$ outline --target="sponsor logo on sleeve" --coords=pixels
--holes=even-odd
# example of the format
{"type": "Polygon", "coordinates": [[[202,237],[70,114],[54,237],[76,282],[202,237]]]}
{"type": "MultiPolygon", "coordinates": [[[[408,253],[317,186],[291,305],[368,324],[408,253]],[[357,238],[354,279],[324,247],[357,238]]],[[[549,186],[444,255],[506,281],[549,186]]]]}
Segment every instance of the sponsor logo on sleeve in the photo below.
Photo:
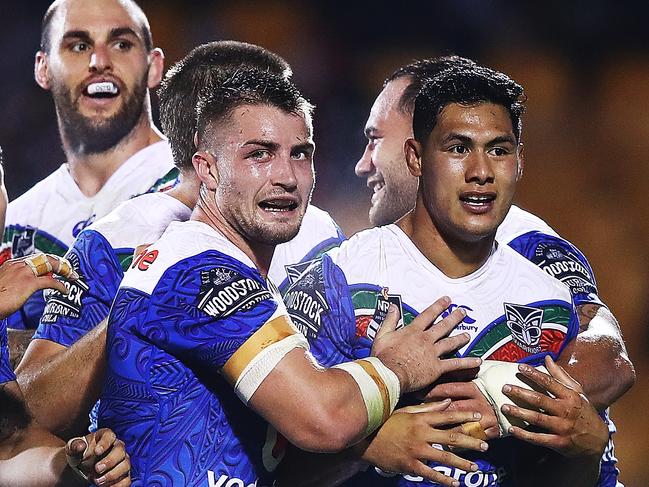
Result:
{"type": "Polygon", "coordinates": [[[41,320],[44,323],[51,323],[55,322],[60,318],[65,318],[78,319],[81,314],[83,303],[83,298],[89,290],[88,284],[84,281],[84,277],[81,273],[79,259],[76,254],[72,253],[67,256],[71,264],[73,269],[79,274],[80,278],[73,282],[62,280],[63,284],[68,289],[68,294],[63,294],[56,290],[49,289],[44,291],[44,296],[46,300],[46,305],[41,320]]]}
{"type": "Polygon", "coordinates": [[[556,244],[546,243],[541,243],[536,247],[532,261],[548,274],[566,284],[570,289],[572,294],[584,294],[597,293],[592,276],[589,270],[574,253],[565,248],[556,244]]]}
{"type": "Polygon", "coordinates": [[[366,334],[369,339],[374,340],[375,336],[387,315],[388,309],[390,304],[394,304],[397,308],[399,315],[397,325],[397,329],[404,327],[403,315],[404,316],[401,296],[396,294],[389,294],[389,289],[385,286],[377,296],[377,303],[372,318],[368,324],[366,334]]]}
{"type": "Polygon", "coordinates": [[[29,255],[35,253],[35,238],[37,229],[32,227],[28,227],[23,230],[14,234],[12,241],[12,252],[13,258],[17,258],[29,255]]]}
{"type": "Polygon", "coordinates": [[[296,327],[308,338],[315,338],[321,326],[322,315],[330,309],[327,303],[324,287],[324,281],[321,262],[318,259],[286,267],[291,284],[284,295],[284,302],[291,318],[296,327]]]}
{"type": "Polygon", "coordinates": [[[538,308],[508,303],[504,303],[504,307],[507,326],[510,330],[515,343],[521,348],[529,353],[537,353],[541,351],[540,341],[542,332],[543,314],[543,310],[538,308]]]}
{"type": "Polygon", "coordinates": [[[198,303],[197,307],[210,316],[217,318],[224,318],[240,311],[247,311],[262,301],[272,299],[272,295],[259,281],[246,277],[231,269],[223,267],[217,267],[207,271],[201,271],[201,285],[198,297],[198,303]]]}

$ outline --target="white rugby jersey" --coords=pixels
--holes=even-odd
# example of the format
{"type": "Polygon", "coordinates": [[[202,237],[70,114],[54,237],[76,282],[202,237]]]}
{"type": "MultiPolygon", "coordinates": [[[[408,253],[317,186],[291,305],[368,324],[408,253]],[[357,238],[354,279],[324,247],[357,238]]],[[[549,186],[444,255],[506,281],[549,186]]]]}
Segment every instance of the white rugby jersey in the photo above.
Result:
{"type": "MultiPolygon", "coordinates": [[[[70,174],[67,164],[63,164],[53,173],[8,205],[3,243],[0,260],[19,257],[40,251],[63,256],[81,230],[109,213],[120,203],[140,194],[166,189],[175,183],[178,173],[174,165],[169,145],[166,140],[150,145],[136,153],[120,166],[96,195],[88,197],[82,193],[70,174]]],[[[42,293],[38,292],[15,314],[8,318],[9,328],[35,328],[44,306],[42,293]]]]}

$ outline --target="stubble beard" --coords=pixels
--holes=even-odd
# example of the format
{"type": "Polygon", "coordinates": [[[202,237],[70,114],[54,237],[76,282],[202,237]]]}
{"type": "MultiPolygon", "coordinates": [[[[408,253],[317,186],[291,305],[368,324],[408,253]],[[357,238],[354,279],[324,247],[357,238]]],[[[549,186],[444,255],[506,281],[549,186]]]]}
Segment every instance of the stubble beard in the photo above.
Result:
{"type": "Polygon", "coordinates": [[[372,205],[369,211],[369,219],[372,226],[380,226],[392,224],[398,220],[414,208],[417,191],[417,183],[412,185],[404,181],[402,184],[397,184],[387,185],[381,190],[383,193],[378,201],[372,205]]]}
{"type": "Polygon", "coordinates": [[[62,83],[53,82],[52,92],[57,112],[61,136],[65,141],[70,150],[77,155],[87,155],[103,153],[113,148],[129,135],[141,118],[147,94],[147,81],[146,76],[134,86],[132,91],[126,91],[124,101],[118,112],[111,117],[97,121],[83,115],[79,111],[79,98],[73,99],[71,90],[62,83]]]}

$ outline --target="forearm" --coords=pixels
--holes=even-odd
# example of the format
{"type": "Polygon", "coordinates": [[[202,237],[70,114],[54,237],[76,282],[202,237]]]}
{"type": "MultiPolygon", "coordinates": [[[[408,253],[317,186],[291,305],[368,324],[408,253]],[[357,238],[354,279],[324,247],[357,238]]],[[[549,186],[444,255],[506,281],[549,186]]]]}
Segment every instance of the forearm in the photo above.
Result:
{"type": "Polygon", "coordinates": [[[75,436],[84,433],[88,423],[88,413],[99,397],[105,369],[106,324],[102,323],[83,337],[69,349],[63,349],[36,365],[20,367],[17,372],[17,378],[33,416],[47,430],[61,437],[75,436]],[[69,393],[73,390],[74,394],[69,393]]]}
{"type": "Polygon", "coordinates": [[[557,362],[581,384],[587,397],[596,409],[601,411],[609,406],[625,393],[635,383],[635,372],[626,350],[617,321],[610,311],[604,307],[597,308],[592,305],[585,305],[580,307],[580,313],[587,321],[585,328],[563,351],[557,362]],[[583,316],[586,312],[590,316],[583,316]]]}
{"type": "Polygon", "coordinates": [[[39,427],[32,425],[26,430],[17,433],[2,442],[0,446],[0,487],[12,487],[18,485],[25,487],[80,486],[85,484],[71,471],[67,464],[64,445],[63,441],[55,437],[39,427]]]}

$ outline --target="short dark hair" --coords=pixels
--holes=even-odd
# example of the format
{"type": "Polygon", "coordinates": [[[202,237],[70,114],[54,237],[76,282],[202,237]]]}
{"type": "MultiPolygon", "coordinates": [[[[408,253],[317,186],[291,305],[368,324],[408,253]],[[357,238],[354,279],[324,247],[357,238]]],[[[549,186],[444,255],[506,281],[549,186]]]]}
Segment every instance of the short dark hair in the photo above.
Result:
{"type": "Polygon", "coordinates": [[[385,80],[383,85],[384,87],[390,82],[405,77],[409,77],[411,81],[404,91],[398,103],[398,108],[405,114],[412,115],[414,111],[415,99],[420,90],[425,83],[441,72],[455,66],[462,66],[469,67],[478,65],[474,60],[454,55],[418,60],[414,61],[409,64],[398,69],[385,80]]]}
{"type": "MultiPolygon", "coordinates": [[[[41,29],[40,50],[46,53],[49,53],[51,46],[50,37],[51,23],[59,7],[59,3],[53,2],[44,15],[42,20],[41,29]]],[[[135,6],[145,20],[145,22],[140,25],[145,48],[149,53],[153,48],[153,41],[151,31],[145,14],[136,2],[132,0],[129,0],[131,4],[135,6]]]]}
{"type": "Polygon", "coordinates": [[[199,99],[207,89],[214,89],[219,79],[227,79],[235,70],[249,68],[271,73],[288,78],[292,75],[291,67],[282,57],[262,47],[238,41],[215,41],[196,47],[168,70],[158,92],[159,100],[160,121],[165,134],[169,139],[175,164],[180,169],[192,167],[192,157],[195,150],[193,139],[196,128],[196,106],[199,99]]]}
{"type": "Polygon", "coordinates": [[[413,131],[416,140],[423,144],[436,125],[438,116],[447,105],[454,103],[469,106],[485,103],[492,103],[500,105],[506,108],[510,116],[516,140],[520,141],[525,98],[523,87],[503,73],[482,66],[462,67],[456,66],[440,73],[423,86],[416,98],[413,119],[413,131]]]}
{"type": "Polygon", "coordinates": [[[276,107],[287,113],[291,113],[303,115],[307,118],[311,117],[313,107],[302,95],[290,80],[282,76],[253,69],[236,71],[226,79],[220,81],[197,103],[197,129],[200,148],[209,148],[209,142],[203,142],[211,138],[211,128],[215,122],[221,122],[228,118],[236,108],[245,105],[268,105],[276,107]]]}

